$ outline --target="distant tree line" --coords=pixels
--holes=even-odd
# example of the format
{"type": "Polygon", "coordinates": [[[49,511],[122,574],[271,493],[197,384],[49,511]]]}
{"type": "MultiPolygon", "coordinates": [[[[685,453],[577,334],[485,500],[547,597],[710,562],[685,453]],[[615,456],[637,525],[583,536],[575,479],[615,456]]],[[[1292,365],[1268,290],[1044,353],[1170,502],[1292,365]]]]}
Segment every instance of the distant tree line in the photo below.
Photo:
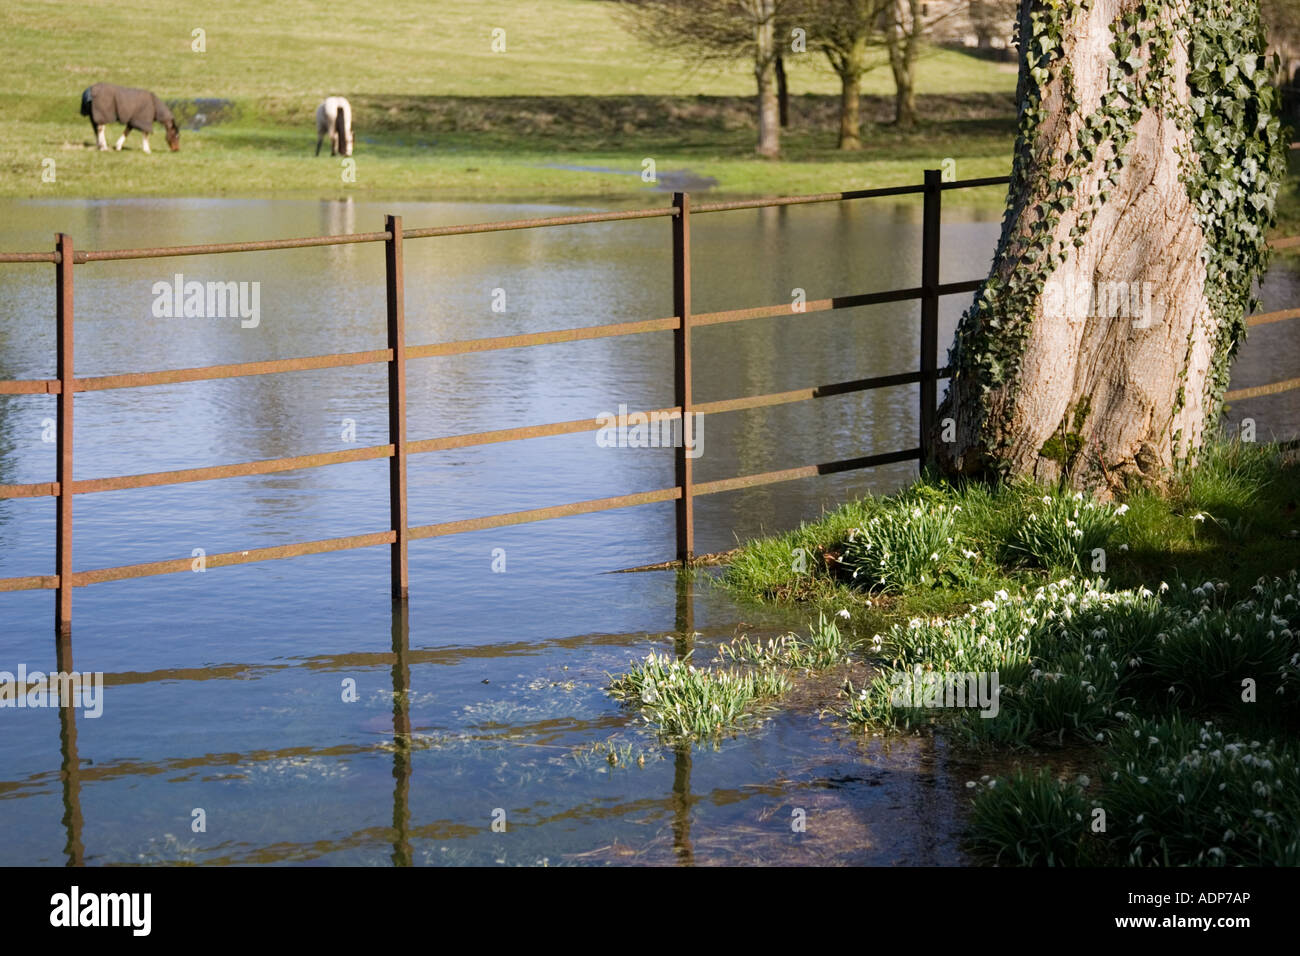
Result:
{"type": "Polygon", "coordinates": [[[970,0],[945,4],[918,0],[619,0],[627,27],[654,47],[700,60],[744,59],[752,63],[757,86],[758,154],[772,158],[780,154],[780,131],[787,121],[785,62],[790,56],[810,52],[823,54],[841,82],[839,148],[852,151],[861,147],[860,82],[867,71],[888,65],[895,84],[895,125],[906,130],[917,122],[915,92],[917,64],[928,36],[946,19],[965,11],[976,24],[1013,21],[1018,0],[970,0]]]}
{"type": "MultiPolygon", "coordinates": [[[[838,147],[845,150],[861,149],[860,83],[864,74],[888,65],[894,81],[894,121],[897,128],[910,129],[918,122],[915,92],[918,61],[931,35],[963,14],[976,37],[1009,36],[1023,0],[722,0],[615,0],[629,29],[655,47],[697,60],[745,60],[752,63],[757,87],[758,154],[774,158],[780,154],[780,131],[788,123],[788,92],[784,65],[790,56],[808,52],[823,54],[841,82],[838,147]]],[[[1300,0],[1260,0],[1262,16],[1272,49],[1280,55],[1277,82],[1300,101],[1300,0]]]]}

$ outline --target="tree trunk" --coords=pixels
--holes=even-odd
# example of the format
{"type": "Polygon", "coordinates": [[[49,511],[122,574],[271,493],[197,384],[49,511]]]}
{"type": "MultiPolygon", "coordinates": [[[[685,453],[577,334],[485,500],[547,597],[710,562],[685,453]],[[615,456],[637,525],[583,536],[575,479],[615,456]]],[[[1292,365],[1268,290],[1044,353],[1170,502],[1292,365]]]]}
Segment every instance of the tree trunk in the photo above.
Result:
{"type": "Polygon", "coordinates": [[[860,129],[860,103],[859,76],[857,72],[840,74],[841,86],[840,125],[838,148],[842,150],[857,150],[861,148],[860,129]]]}
{"type": "Polygon", "coordinates": [[[779,124],[782,129],[788,128],[789,122],[789,97],[787,81],[783,57],[778,55],[775,61],[775,72],[779,104],[779,124]]]}
{"type": "Polygon", "coordinates": [[[758,91],[758,140],[757,153],[766,158],[778,158],[780,153],[780,122],[775,63],[777,55],[774,24],[774,0],[758,0],[761,14],[755,23],[755,69],[758,91]]]}
{"type": "Polygon", "coordinates": [[[1208,64],[1211,75],[1241,45],[1243,70],[1255,68],[1248,0],[1161,0],[1159,21],[1112,27],[1134,5],[1126,0],[1095,0],[1090,9],[1065,3],[1057,23],[1044,26],[1039,2],[1022,0],[1020,27],[1022,119],[1003,229],[991,276],[960,323],[950,360],[955,372],[937,417],[936,456],[948,473],[1020,475],[1116,492],[1136,480],[1159,483],[1178,462],[1196,452],[1218,413],[1230,358],[1244,331],[1243,315],[1254,303],[1248,286],[1267,256],[1263,235],[1272,221],[1272,201],[1285,168],[1275,121],[1268,121],[1276,96],[1261,86],[1244,102],[1239,93],[1201,99],[1209,85],[1189,73],[1189,48],[1205,59],[1223,37],[1222,55],[1208,64]],[[1206,15],[1222,16],[1230,25],[1209,38],[1183,16],[1190,11],[1200,23],[1206,15]],[[1222,201],[1217,189],[1253,179],[1240,197],[1222,201]],[[1115,88],[1127,82],[1130,94],[1115,96],[1115,88]]]}
{"type": "Polygon", "coordinates": [[[915,66],[923,25],[920,0],[893,0],[886,35],[886,43],[895,85],[895,126],[904,129],[913,129],[916,119],[915,92],[914,86],[915,66]]]}
{"type": "Polygon", "coordinates": [[[896,86],[895,109],[895,125],[902,129],[912,129],[916,122],[916,114],[915,97],[911,67],[895,68],[894,73],[896,86]]]}

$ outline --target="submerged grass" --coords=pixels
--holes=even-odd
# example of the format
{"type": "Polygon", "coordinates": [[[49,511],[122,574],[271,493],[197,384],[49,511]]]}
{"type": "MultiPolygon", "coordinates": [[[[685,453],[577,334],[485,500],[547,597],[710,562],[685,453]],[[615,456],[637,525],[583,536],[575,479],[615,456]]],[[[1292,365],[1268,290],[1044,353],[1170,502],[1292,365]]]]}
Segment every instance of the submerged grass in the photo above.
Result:
{"type": "Polygon", "coordinates": [[[610,695],[640,710],[641,716],[666,739],[706,739],[721,736],[771,711],[794,686],[794,672],[824,670],[849,659],[850,645],[834,620],[822,615],[807,640],[790,633],[763,643],[744,636],[720,646],[715,667],[695,667],[687,656],[680,658],[655,651],[610,682],[610,695]]]}
{"type": "Polygon", "coordinates": [[[1138,490],[1122,504],[1106,504],[1024,483],[997,486],[950,484],[928,475],[901,495],[855,502],[782,538],[746,547],[724,579],[753,598],[848,604],[876,626],[877,675],[850,694],[844,715],[853,726],[880,733],[938,730],[976,750],[1083,746],[1098,782],[1063,778],[1046,768],[973,783],[972,846],[990,859],[1024,865],[1130,864],[1135,865],[1294,864],[1300,856],[1299,750],[1292,741],[1300,719],[1300,582],[1277,572],[1300,566],[1299,474],[1293,461],[1276,446],[1224,442],[1207,446],[1197,465],[1174,475],[1162,491],[1138,490]],[[976,708],[969,700],[899,693],[925,681],[936,687],[970,675],[985,675],[996,706],[976,708]],[[799,568],[780,558],[799,546],[812,558],[799,568]]]}
{"type": "Polygon", "coordinates": [[[686,660],[652,651],[642,662],[634,664],[628,672],[612,681],[610,691],[612,695],[639,708],[643,717],[665,737],[698,739],[715,737],[771,708],[771,702],[785,694],[790,688],[789,679],[773,668],[759,668],[752,670],[698,668],[686,660]]]}

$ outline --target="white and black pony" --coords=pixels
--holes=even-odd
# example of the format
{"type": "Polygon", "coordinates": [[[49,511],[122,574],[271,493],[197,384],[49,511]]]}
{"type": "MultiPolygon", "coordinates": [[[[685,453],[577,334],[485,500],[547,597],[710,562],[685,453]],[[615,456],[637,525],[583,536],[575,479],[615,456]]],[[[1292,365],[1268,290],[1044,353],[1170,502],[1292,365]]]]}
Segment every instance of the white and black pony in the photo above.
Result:
{"type": "Polygon", "coordinates": [[[105,127],[110,123],[121,122],[126,128],[116,142],[115,148],[120,151],[130,130],[135,129],[141,132],[143,140],[142,152],[150,153],[148,138],[156,121],[163,123],[168,144],[172,151],[179,150],[179,135],[173,115],[169,109],[156,95],[149,91],[106,83],[96,83],[82,92],[81,114],[90,118],[95,133],[98,150],[107,150],[105,127]]]}
{"type": "Polygon", "coordinates": [[[351,156],[353,148],[352,111],[347,99],[340,96],[330,96],[319,105],[316,112],[316,123],[318,136],[315,155],[319,155],[324,138],[328,135],[331,143],[331,155],[351,156]]]}

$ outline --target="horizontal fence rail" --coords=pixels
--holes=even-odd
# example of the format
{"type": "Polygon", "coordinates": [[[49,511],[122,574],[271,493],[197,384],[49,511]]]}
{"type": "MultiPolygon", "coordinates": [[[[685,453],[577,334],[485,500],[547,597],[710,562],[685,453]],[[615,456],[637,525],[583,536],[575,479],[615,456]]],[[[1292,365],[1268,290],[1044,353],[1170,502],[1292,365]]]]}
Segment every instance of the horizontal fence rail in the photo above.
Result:
{"type": "MultiPolygon", "coordinates": [[[[75,495],[258,475],[380,459],[389,461],[390,528],[372,533],[206,555],[205,566],[210,568],[385,545],[390,545],[393,597],[404,600],[409,587],[408,546],[410,541],[668,501],[676,503],[677,559],[686,564],[694,559],[693,501],[695,497],[899,462],[928,460],[937,402],[937,381],[952,371],[938,366],[938,304],[940,297],[976,291],[983,279],[940,283],[941,195],[946,190],[1009,185],[1008,176],[945,182],[938,170],[928,170],[923,184],[779,198],[693,204],[686,193],[675,193],[668,207],[407,230],[399,217],[387,217],[384,231],[290,239],[119,250],[75,250],[72,238],[60,233],[53,252],[0,253],[0,263],[52,263],[56,272],[57,372],[55,378],[0,381],[0,395],[49,394],[57,398],[57,462],[54,482],[0,485],[0,499],[46,497],[57,499],[55,573],[0,579],[0,591],[55,589],[55,623],[61,635],[70,629],[72,589],[97,583],[191,570],[192,557],[81,571],[72,569],[72,514],[75,495]],[[620,430],[639,415],[683,421],[683,440],[675,450],[676,482],[668,488],[420,526],[407,523],[406,467],[410,456],[459,448],[595,431],[610,425],[609,419],[582,419],[415,440],[406,437],[406,366],[411,360],[643,334],[670,331],[674,337],[674,405],[617,417],[620,430]],[[74,274],[76,265],[98,262],[267,251],[374,242],[385,244],[387,343],[384,349],[80,378],[74,375],[74,274]],[[416,345],[405,344],[403,242],[410,240],[593,223],[643,220],[667,217],[672,225],[673,316],[531,333],[416,345]],[[380,446],[152,473],[73,480],[73,410],[75,393],[377,364],[388,369],[389,442],[380,446]],[[690,222],[694,215],[906,195],[924,196],[920,286],[752,308],[700,313],[691,311],[690,222]],[[695,403],[691,394],[691,330],[712,325],[909,301],[921,302],[921,356],[920,369],[775,393],[695,403]],[[695,483],[688,451],[690,414],[715,415],[912,384],[920,386],[918,444],[910,448],[706,482],[695,483]]],[[[1227,393],[1229,399],[1244,399],[1300,387],[1299,379],[1227,393]]],[[[1251,326],[1300,317],[1300,308],[1250,317],[1251,326]]],[[[1274,241],[1275,249],[1300,245],[1300,236],[1274,241]]]]}

